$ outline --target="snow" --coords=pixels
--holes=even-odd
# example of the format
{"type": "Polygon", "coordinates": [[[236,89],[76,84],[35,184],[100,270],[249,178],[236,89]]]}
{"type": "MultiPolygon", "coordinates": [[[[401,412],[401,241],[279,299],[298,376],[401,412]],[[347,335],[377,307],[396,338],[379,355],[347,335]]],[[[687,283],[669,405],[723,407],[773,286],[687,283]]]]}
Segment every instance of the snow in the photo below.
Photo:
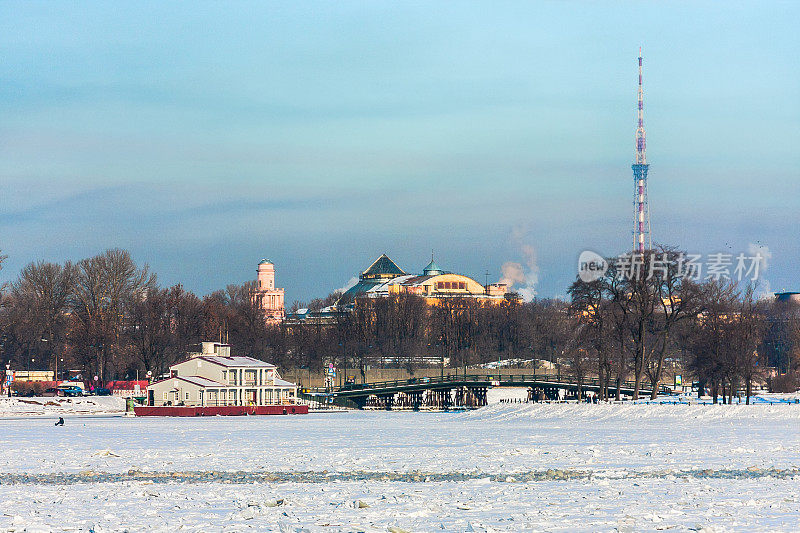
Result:
{"type": "Polygon", "coordinates": [[[454,413],[360,411],[320,413],[298,416],[175,418],[67,417],[65,427],[54,427],[50,417],[0,420],[0,530],[47,530],[114,531],[120,530],[341,531],[659,531],[800,531],[800,405],[537,404],[499,403],[475,411],[454,413]]]}
{"type": "Polygon", "coordinates": [[[15,397],[0,397],[0,417],[19,416],[31,416],[92,415],[99,415],[122,414],[125,410],[125,398],[110,396],[100,397],[92,396],[90,397],[31,397],[27,398],[15,397]]]}

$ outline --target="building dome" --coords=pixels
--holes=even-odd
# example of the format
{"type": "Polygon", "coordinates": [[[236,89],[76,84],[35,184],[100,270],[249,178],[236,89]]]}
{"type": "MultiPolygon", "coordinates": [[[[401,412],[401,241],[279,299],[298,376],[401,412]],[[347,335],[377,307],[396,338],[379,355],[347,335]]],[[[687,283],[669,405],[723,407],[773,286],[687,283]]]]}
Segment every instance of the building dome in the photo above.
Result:
{"type": "Polygon", "coordinates": [[[266,259],[262,259],[264,260],[260,261],[259,265],[264,264],[273,264],[270,260],[266,259]]]}
{"type": "Polygon", "coordinates": [[[440,275],[445,273],[435,262],[432,258],[429,264],[425,267],[423,271],[423,275],[429,276],[433,276],[440,275]]]}

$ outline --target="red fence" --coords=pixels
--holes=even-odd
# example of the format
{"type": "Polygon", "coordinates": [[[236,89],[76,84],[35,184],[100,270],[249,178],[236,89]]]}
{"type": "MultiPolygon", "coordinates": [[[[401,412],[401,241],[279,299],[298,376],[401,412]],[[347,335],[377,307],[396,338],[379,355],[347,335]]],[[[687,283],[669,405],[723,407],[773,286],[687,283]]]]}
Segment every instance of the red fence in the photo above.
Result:
{"type": "Polygon", "coordinates": [[[269,406],[230,406],[208,407],[164,406],[134,406],[135,416],[160,416],[183,417],[206,416],[231,416],[254,415],[275,415],[308,414],[308,405],[271,405],[269,406]]]}

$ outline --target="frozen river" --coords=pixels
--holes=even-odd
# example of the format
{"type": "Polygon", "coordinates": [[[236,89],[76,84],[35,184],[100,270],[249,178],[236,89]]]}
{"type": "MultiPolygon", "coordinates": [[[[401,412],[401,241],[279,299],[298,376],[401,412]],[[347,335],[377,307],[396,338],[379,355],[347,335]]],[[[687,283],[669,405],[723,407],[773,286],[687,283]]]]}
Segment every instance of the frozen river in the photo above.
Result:
{"type": "Polygon", "coordinates": [[[800,405],[556,405],[501,404],[466,413],[362,412],[315,413],[295,417],[133,418],[67,418],[65,427],[55,427],[49,418],[0,420],[0,530],[154,530],[355,531],[709,531],[800,531],[800,405]]]}

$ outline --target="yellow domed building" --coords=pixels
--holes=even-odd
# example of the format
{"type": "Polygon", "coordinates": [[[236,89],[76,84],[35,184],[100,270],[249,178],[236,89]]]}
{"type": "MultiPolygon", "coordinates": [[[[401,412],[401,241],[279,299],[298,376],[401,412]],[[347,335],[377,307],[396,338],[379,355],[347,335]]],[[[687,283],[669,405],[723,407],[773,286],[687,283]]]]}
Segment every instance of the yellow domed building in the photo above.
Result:
{"type": "Polygon", "coordinates": [[[508,291],[508,285],[497,283],[484,286],[468,276],[445,271],[439,267],[433,258],[420,274],[408,274],[384,253],[359,275],[359,282],[344,293],[340,301],[344,303],[351,303],[360,298],[379,298],[402,294],[411,294],[424,298],[428,304],[434,305],[445,298],[473,298],[480,301],[497,302],[504,300],[508,291]]]}

